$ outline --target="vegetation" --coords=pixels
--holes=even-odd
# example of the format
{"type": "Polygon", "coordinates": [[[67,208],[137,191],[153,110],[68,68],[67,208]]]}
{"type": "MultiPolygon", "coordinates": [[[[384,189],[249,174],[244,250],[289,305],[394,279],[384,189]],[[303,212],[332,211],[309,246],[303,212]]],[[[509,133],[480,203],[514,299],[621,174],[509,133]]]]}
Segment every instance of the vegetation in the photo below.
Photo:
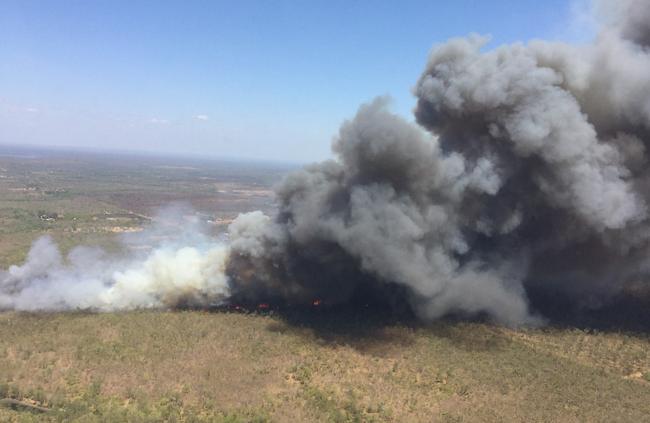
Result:
{"type": "MultiPolygon", "coordinates": [[[[190,311],[141,311],[112,314],[77,312],[49,314],[0,313],[0,421],[157,422],[350,422],[593,421],[612,422],[647,421],[650,414],[650,337],[643,327],[564,324],[536,329],[513,330],[477,321],[446,320],[426,325],[388,315],[382,309],[313,307],[305,309],[266,309],[262,312],[190,311]]],[[[184,162],[180,164],[160,159],[109,159],[58,156],[0,157],[0,268],[22,261],[32,240],[47,232],[67,250],[81,242],[115,248],[115,231],[143,226],[156,207],[173,200],[188,201],[211,221],[226,221],[239,211],[271,208],[270,185],[283,173],[278,168],[236,166],[228,163],[184,162]]]]}
{"type": "Polygon", "coordinates": [[[515,331],[483,323],[446,321],[422,326],[406,322],[389,324],[374,311],[305,310],[270,314],[191,311],[166,312],[146,311],[117,314],[62,313],[53,315],[4,313],[0,317],[0,395],[53,409],[46,413],[0,407],[0,421],[248,421],[419,422],[442,421],[643,421],[650,413],[650,339],[645,335],[548,328],[515,331]]]}
{"type": "Polygon", "coordinates": [[[273,206],[271,187],[287,171],[288,167],[271,164],[251,164],[201,160],[119,156],[109,157],[82,153],[48,152],[27,150],[3,151],[4,146],[0,150],[0,269],[21,262],[33,241],[44,234],[50,234],[60,245],[65,252],[78,244],[95,245],[111,248],[115,246],[115,235],[142,227],[160,207],[176,202],[188,203],[208,221],[226,224],[240,212],[262,209],[268,212],[273,206]]]}

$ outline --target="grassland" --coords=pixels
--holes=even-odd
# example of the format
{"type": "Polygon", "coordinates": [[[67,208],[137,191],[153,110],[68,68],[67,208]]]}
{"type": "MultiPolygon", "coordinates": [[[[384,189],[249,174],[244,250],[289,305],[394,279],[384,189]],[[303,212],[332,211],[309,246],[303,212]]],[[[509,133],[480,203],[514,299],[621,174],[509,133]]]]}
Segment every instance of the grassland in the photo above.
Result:
{"type": "Polygon", "coordinates": [[[281,314],[263,314],[147,311],[118,314],[69,313],[50,315],[0,314],[0,377],[3,396],[35,401],[53,410],[45,415],[22,410],[0,409],[0,421],[242,421],[424,422],[495,421],[571,421],[634,422],[648,421],[650,414],[650,341],[647,336],[552,328],[516,331],[481,323],[449,321],[423,326],[384,320],[376,311],[328,310],[304,310],[281,314]]]}
{"type": "Polygon", "coordinates": [[[0,268],[23,261],[30,244],[39,236],[49,233],[65,251],[77,244],[98,245],[109,248],[115,245],[115,234],[136,230],[146,224],[160,207],[177,202],[188,204],[217,230],[242,211],[262,210],[268,212],[273,206],[271,187],[288,170],[287,166],[187,159],[172,159],[161,157],[134,157],[122,155],[109,156],[75,152],[8,149],[0,147],[0,268]]]}
{"type": "MultiPolygon", "coordinates": [[[[0,313],[0,397],[17,401],[0,401],[0,422],[78,421],[83,422],[196,422],[433,422],[516,421],[525,422],[650,422],[650,337],[647,324],[595,324],[570,318],[536,329],[509,329],[478,321],[447,320],[425,325],[406,318],[397,318],[378,308],[313,308],[257,312],[193,311],[144,311],[110,314],[75,312],[52,314],[0,313]],[[33,408],[30,404],[50,409],[44,413],[33,408]]],[[[287,168],[229,163],[152,158],[100,157],[87,155],[25,153],[0,156],[0,268],[21,261],[34,238],[48,232],[67,249],[82,242],[115,248],[115,235],[145,226],[157,207],[174,200],[190,203],[217,231],[239,211],[273,208],[270,187],[287,168]]],[[[611,314],[637,316],[613,308],[611,314]]],[[[608,322],[620,322],[601,313],[608,322]]]]}

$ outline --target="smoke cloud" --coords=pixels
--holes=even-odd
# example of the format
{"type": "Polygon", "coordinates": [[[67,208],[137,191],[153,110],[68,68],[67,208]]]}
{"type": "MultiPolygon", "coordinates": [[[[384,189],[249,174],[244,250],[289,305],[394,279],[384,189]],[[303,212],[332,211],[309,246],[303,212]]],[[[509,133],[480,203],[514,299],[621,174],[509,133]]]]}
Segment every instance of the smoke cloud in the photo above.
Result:
{"type": "Polygon", "coordinates": [[[246,241],[242,246],[234,245],[229,268],[238,289],[264,296],[282,289],[288,296],[300,291],[344,302],[359,286],[371,284],[388,295],[395,295],[396,284],[419,316],[430,320],[452,312],[485,313],[505,324],[532,323],[538,319],[530,312],[526,293],[533,289],[552,290],[576,297],[581,304],[595,306],[617,294],[627,283],[648,280],[648,200],[647,145],[650,141],[650,52],[648,48],[650,3],[640,0],[596,4],[608,19],[594,43],[580,46],[540,41],[503,46],[485,51],[489,38],[473,35],[434,47],[424,71],[414,89],[416,126],[388,112],[384,98],[363,106],[352,120],[343,124],[333,148],[337,160],[311,166],[287,178],[277,191],[281,211],[273,221],[250,215],[233,224],[246,241]]]}
{"type": "Polygon", "coordinates": [[[278,213],[270,217],[258,212],[240,215],[230,226],[228,242],[185,239],[183,243],[159,246],[138,260],[108,260],[100,253],[82,248],[73,251],[65,264],[51,241],[42,238],[33,247],[27,262],[0,275],[0,307],[27,310],[83,307],[101,310],[172,306],[182,303],[208,305],[228,300],[299,303],[317,298],[332,304],[348,302],[362,294],[390,303],[405,302],[422,319],[434,319],[451,313],[484,314],[506,325],[533,324],[541,321],[529,305],[528,294],[535,290],[562,292],[586,306],[598,306],[632,283],[647,283],[650,270],[649,176],[647,166],[650,137],[650,2],[643,0],[596,2],[596,8],[606,19],[597,38],[589,46],[541,41],[485,49],[490,39],[476,35],[451,40],[433,48],[426,66],[413,91],[417,99],[415,125],[390,112],[385,97],[361,106],[355,117],[343,124],[332,146],[336,159],[312,165],[290,175],[277,187],[278,213]]]}
{"type": "Polygon", "coordinates": [[[208,306],[220,304],[229,292],[227,280],[224,272],[228,249],[223,243],[205,236],[198,219],[187,217],[188,210],[176,206],[161,211],[154,226],[143,232],[122,239],[123,246],[131,252],[130,257],[108,253],[98,248],[77,247],[71,251],[65,260],[50,237],[42,237],[34,243],[24,264],[10,267],[6,272],[0,272],[0,308],[27,311],[53,311],[83,309],[108,311],[185,306],[208,306]]]}

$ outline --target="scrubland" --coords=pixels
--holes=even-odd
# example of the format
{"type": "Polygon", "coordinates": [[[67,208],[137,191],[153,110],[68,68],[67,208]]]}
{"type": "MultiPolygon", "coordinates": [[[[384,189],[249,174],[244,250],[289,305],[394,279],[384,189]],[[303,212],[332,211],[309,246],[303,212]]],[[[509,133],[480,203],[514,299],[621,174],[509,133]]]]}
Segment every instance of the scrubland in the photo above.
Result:
{"type": "MultiPolygon", "coordinates": [[[[486,322],[451,319],[425,324],[377,308],[354,306],[336,308],[321,306],[247,312],[230,310],[138,311],[110,314],[79,312],[28,314],[12,312],[0,313],[0,421],[168,422],[433,422],[513,421],[530,422],[650,422],[650,337],[647,323],[598,325],[572,318],[552,320],[544,327],[509,329],[486,322]]],[[[140,161],[79,156],[16,155],[0,157],[0,268],[22,262],[32,241],[45,233],[55,238],[64,252],[81,243],[117,249],[116,234],[145,227],[157,207],[172,201],[188,202],[218,231],[238,212],[274,207],[270,187],[287,169],[197,162],[177,164],[160,159],[140,161]]],[[[614,310],[612,317],[628,314],[638,323],[649,313],[632,314],[649,302],[642,302],[633,310],[614,310]]]]}
{"type": "Polygon", "coordinates": [[[646,335],[552,327],[512,330],[486,323],[448,320],[426,325],[386,319],[375,309],[305,309],[271,313],[184,311],[146,311],[112,314],[71,313],[49,314],[3,313],[0,317],[0,395],[52,409],[43,414],[26,407],[0,408],[0,421],[218,421],[231,422],[266,421],[403,422],[460,421],[636,421],[646,421],[650,415],[650,340],[646,335]]]}

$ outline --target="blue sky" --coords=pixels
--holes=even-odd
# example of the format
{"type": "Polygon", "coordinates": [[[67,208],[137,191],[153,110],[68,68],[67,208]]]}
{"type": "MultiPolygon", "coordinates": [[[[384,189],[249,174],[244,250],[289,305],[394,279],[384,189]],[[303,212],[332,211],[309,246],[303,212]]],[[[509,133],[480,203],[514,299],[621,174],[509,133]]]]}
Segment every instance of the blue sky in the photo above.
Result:
{"type": "Polygon", "coordinates": [[[1,144],[63,146],[303,162],[323,159],[330,155],[330,143],[341,122],[353,114],[359,104],[386,93],[394,98],[393,110],[408,117],[415,102],[410,91],[425,63],[428,52],[434,44],[469,33],[492,34],[494,45],[538,38],[575,41],[585,37],[585,32],[575,26],[576,2],[568,0],[355,1],[351,0],[304,1],[224,1],[62,0],[58,1],[0,0],[0,140],[1,144]]]}

